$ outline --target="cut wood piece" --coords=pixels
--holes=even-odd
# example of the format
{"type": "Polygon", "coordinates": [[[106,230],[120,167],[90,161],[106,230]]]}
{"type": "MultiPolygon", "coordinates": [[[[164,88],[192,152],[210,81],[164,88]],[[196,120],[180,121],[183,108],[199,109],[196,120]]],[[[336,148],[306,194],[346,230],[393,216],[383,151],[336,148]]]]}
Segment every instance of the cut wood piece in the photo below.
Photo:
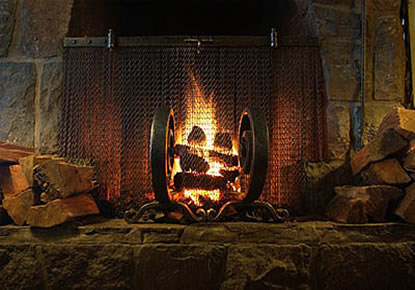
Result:
{"type": "Polygon", "coordinates": [[[51,160],[64,161],[64,158],[54,156],[46,155],[32,155],[24,157],[23,157],[19,159],[19,165],[20,165],[30,187],[34,186],[33,174],[33,170],[35,166],[39,165],[51,160]]]}
{"type": "Polygon", "coordinates": [[[56,160],[51,160],[34,167],[33,172],[35,182],[39,185],[43,192],[41,200],[44,202],[48,202],[60,198],[66,198],[77,193],[88,192],[94,188],[93,179],[93,168],[90,166],[81,166],[67,163],[67,162],[56,160]]]}
{"type": "Polygon", "coordinates": [[[392,159],[387,159],[371,164],[369,168],[365,170],[361,173],[362,179],[363,184],[370,185],[384,185],[388,184],[393,185],[400,185],[410,183],[411,179],[406,172],[401,166],[399,162],[395,159],[391,158],[392,159]]]}
{"type": "Polygon", "coordinates": [[[402,108],[396,108],[385,116],[378,129],[377,134],[381,134],[387,130],[393,129],[406,139],[409,140],[415,138],[415,110],[410,110],[402,108]]]}
{"type": "Polygon", "coordinates": [[[388,129],[375,137],[369,144],[365,146],[357,153],[353,157],[351,162],[351,166],[353,174],[356,175],[368,165],[373,162],[379,161],[391,155],[400,151],[408,145],[408,142],[402,138],[403,137],[393,129],[388,129]]]}
{"type": "Polygon", "coordinates": [[[380,222],[385,221],[385,216],[390,202],[399,200],[403,195],[403,191],[396,187],[385,185],[376,185],[372,186],[344,186],[335,188],[336,195],[329,204],[326,213],[329,218],[338,222],[347,223],[365,223],[368,221],[380,222]]]}
{"type": "Polygon", "coordinates": [[[31,189],[27,189],[29,190],[24,191],[13,196],[7,198],[3,200],[3,205],[6,210],[16,225],[23,225],[26,221],[30,208],[38,202],[38,199],[35,192],[31,189]]]}
{"type": "Polygon", "coordinates": [[[19,158],[35,154],[33,149],[16,145],[3,142],[0,142],[0,163],[17,164],[18,164],[18,162],[19,158]]]}
{"type": "Polygon", "coordinates": [[[12,223],[12,221],[6,210],[5,210],[3,206],[0,206],[0,225],[6,225],[12,223]]]}
{"type": "Polygon", "coordinates": [[[405,189],[405,195],[404,197],[395,211],[395,214],[399,216],[403,219],[408,222],[415,223],[415,183],[413,183],[405,189]]]}
{"type": "Polygon", "coordinates": [[[214,189],[227,190],[227,183],[226,179],[222,176],[202,175],[198,174],[179,172],[174,177],[174,185],[176,190],[189,189],[216,190],[214,189]]]}
{"type": "Polygon", "coordinates": [[[216,161],[220,163],[223,163],[228,167],[238,166],[238,157],[237,155],[229,154],[224,153],[212,150],[209,151],[209,156],[211,159],[216,161]]]}
{"type": "Polygon", "coordinates": [[[82,194],[63,199],[57,199],[44,205],[34,206],[31,207],[27,218],[27,224],[33,227],[49,228],[61,224],[79,217],[99,214],[98,208],[93,198],[88,194],[82,194]]]}
{"type": "Polygon", "coordinates": [[[175,148],[175,154],[180,157],[180,166],[182,170],[183,171],[187,172],[191,171],[199,173],[206,173],[209,169],[210,167],[207,161],[202,157],[198,155],[199,151],[188,146],[182,145],[177,145],[175,148]]]}
{"type": "Polygon", "coordinates": [[[9,197],[17,193],[19,193],[28,189],[29,185],[20,165],[13,165],[9,166],[0,166],[0,184],[1,190],[5,198],[9,197]]]}

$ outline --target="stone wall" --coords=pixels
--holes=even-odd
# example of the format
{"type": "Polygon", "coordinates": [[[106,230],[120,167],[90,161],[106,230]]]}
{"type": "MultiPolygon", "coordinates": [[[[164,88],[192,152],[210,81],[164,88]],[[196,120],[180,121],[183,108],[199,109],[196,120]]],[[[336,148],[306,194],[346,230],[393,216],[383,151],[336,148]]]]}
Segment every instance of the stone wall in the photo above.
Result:
{"type": "MultiPolygon", "coordinates": [[[[74,0],[0,0],[0,140],[31,147],[42,153],[55,153],[57,149],[57,139],[63,81],[62,64],[62,41],[68,29],[74,0]]],[[[352,114],[360,104],[360,62],[361,34],[360,27],[361,15],[360,0],[291,0],[296,4],[297,12],[292,19],[289,33],[299,36],[310,36],[319,38],[328,100],[327,116],[329,163],[309,164],[306,169],[310,180],[304,200],[308,211],[315,212],[323,209],[327,201],[331,197],[332,185],[351,182],[347,167],[352,141],[352,114]],[[331,186],[324,186],[329,179],[331,186]]],[[[383,116],[394,107],[401,105],[405,92],[405,51],[400,20],[400,0],[367,0],[365,99],[365,123],[363,139],[365,143],[372,137],[383,116]]]]}
{"type": "Polygon", "coordinates": [[[63,77],[62,60],[62,42],[67,32],[70,19],[73,0],[56,1],[52,0],[0,0],[0,141],[4,141],[35,148],[38,152],[47,153],[55,153],[58,148],[57,138],[60,113],[59,107],[62,94],[63,77]]]}

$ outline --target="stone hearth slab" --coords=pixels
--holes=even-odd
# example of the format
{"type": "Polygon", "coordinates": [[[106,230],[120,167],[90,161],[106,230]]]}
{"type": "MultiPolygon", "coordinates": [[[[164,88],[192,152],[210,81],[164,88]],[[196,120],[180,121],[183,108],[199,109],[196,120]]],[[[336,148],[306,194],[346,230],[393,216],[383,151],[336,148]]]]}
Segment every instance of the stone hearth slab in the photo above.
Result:
{"type": "Polygon", "coordinates": [[[275,224],[249,223],[228,223],[183,225],[155,224],[128,225],[122,220],[109,220],[89,225],[68,224],[48,230],[13,226],[0,227],[0,283],[3,289],[44,289],[238,289],[274,289],[285,288],[318,289],[411,289],[415,283],[415,225],[395,223],[360,225],[346,225],[328,222],[306,222],[275,224]]]}

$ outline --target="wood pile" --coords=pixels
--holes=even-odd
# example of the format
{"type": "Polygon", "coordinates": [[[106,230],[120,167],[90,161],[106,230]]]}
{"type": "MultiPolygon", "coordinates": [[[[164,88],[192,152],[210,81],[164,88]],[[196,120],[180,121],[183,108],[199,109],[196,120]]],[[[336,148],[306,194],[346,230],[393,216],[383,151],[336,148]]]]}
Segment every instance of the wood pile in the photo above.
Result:
{"type": "Polygon", "coordinates": [[[339,222],[350,223],[382,222],[393,216],[397,216],[408,222],[415,223],[415,110],[409,110],[401,108],[397,108],[385,116],[373,140],[354,155],[351,161],[351,166],[353,174],[361,177],[361,186],[345,186],[335,188],[335,196],[328,205],[327,214],[329,218],[339,222]]]}
{"type": "Polygon", "coordinates": [[[0,189],[2,194],[0,200],[0,226],[12,222],[18,225],[27,225],[46,228],[55,226],[79,217],[100,214],[94,199],[87,193],[94,189],[93,174],[93,168],[89,166],[80,166],[66,162],[63,158],[52,156],[43,156],[34,154],[33,150],[4,143],[0,143],[0,161],[8,160],[0,164],[0,189]]]}

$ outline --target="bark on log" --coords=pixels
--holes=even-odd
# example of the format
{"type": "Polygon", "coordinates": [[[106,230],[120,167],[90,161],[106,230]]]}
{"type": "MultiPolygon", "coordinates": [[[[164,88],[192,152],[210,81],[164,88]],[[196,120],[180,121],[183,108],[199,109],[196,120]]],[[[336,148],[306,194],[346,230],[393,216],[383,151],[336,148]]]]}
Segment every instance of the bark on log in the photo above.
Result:
{"type": "Polygon", "coordinates": [[[388,129],[375,137],[369,144],[364,147],[357,153],[353,157],[351,162],[351,166],[353,174],[356,175],[368,165],[373,162],[381,160],[393,154],[398,152],[407,146],[408,142],[403,139],[401,135],[397,133],[394,129],[388,129]]]}
{"type": "Polygon", "coordinates": [[[188,143],[191,144],[202,146],[205,146],[206,144],[206,136],[203,130],[198,126],[193,126],[192,130],[189,134],[187,138],[188,143]]]}
{"type": "Polygon", "coordinates": [[[212,150],[209,150],[209,157],[213,159],[213,160],[217,160],[218,162],[223,163],[228,167],[238,166],[238,156],[236,155],[231,154],[227,154],[212,150]]]}
{"type": "Polygon", "coordinates": [[[18,162],[19,158],[35,154],[33,150],[33,149],[16,145],[3,142],[0,142],[0,163],[14,164],[18,164],[18,162]]]}
{"type": "Polygon", "coordinates": [[[10,166],[4,166],[0,167],[0,184],[1,190],[5,198],[9,197],[26,190],[29,188],[29,185],[24,174],[20,165],[14,165],[10,166]]]}
{"type": "Polygon", "coordinates": [[[399,216],[406,221],[411,223],[415,223],[415,182],[405,189],[405,195],[403,199],[400,203],[398,207],[395,211],[395,214],[399,216]]]}
{"type": "Polygon", "coordinates": [[[39,165],[51,160],[64,161],[64,158],[54,156],[46,155],[31,155],[29,156],[20,158],[19,163],[30,187],[35,186],[33,176],[33,170],[35,166],[39,165]]]}
{"type": "Polygon", "coordinates": [[[203,175],[190,173],[181,172],[174,175],[174,185],[176,190],[189,189],[213,190],[217,189],[222,190],[227,190],[227,183],[226,179],[222,176],[203,175]]]}
{"type": "Polygon", "coordinates": [[[27,218],[27,224],[33,227],[49,228],[61,224],[79,217],[99,214],[98,208],[93,198],[88,194],[82,194],[63,199],[57,199],[44,205],[34,206],[31,207],[27,218]]]}
{"type": "Polygon", "coordinates": [[[369,168],[365,170],[361,173],[362,179],[362,183],[368,185],[388,185],[386,184],[394,185],[407,184],[412,180],[401,166],[399,162],[395,159],[391,158],[376,162],[371,164],[369,168]]]}
{"type": "Polygon", "coordinates": [[[193,153],[191,148],[189,146],[181,145],[176,145],[175,152],[176,155],[180,157],[180,164],[182,171],[187,172],[192,171],[200,173],[206,173],[209,169],[210,167],[207,161],[202,157],[201,157],[195,153],[193,153]]]}
{"type": "Polygon", "coordinates": [[[380,222],[385,221],[385,217],[390,202],[399,200],[403,195],[402,190],[396,187],[384,185],[376,185],[372,186],[344,186],[335,188],[336,195],[329,204],[326,213],[329,218],[335,221],[345,223],[365,223],[369,221],[380,222]]]}
{"type": "Polygon", "coordinates": [[[48,202],[60,198],[66,198],[77,193],[88,192],[94,188],[93,181],[93,168],[89,166],[80,166],[57,160],[51,160],[34,167],[34,180],[39,185],[43,192],[40,199],[44,202],[48,202]]]}

